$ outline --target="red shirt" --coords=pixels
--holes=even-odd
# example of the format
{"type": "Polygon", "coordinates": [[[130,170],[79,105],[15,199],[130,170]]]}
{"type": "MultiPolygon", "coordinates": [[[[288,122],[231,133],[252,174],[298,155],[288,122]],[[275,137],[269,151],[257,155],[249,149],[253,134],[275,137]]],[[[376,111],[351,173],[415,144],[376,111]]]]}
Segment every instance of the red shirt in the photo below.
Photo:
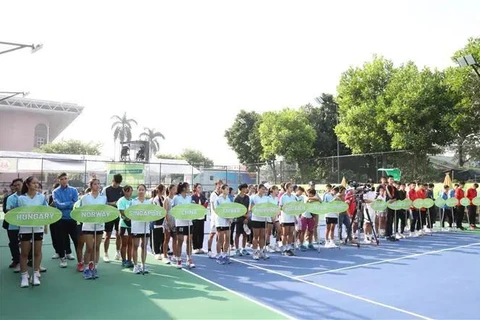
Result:
{"type": "Polygon", "coordinates": [[[461,199],[465,197],[465,193],[459,186],[456,190],[455,188],[455,198],[459,201],[457,205],[457,206],[461,206],[460,201],[461,199]]]}
{"type": "MultiPolygon", "coordinates": [[[[418,200],[419,199],[426,199],[426,191],[422,189],[419,189],[416,194],[418,200]]],[[[425,208],[421,208],[421,211],[426,211],[426,209],[425,208]]]]}
{"type": "Polygon", "coordinates": [[[351,216],[352,217],[356,209],[356,204],[355,200],[354,193],[353,191],[348,191],[345,197],[345,202],[349,205],[348,212],[349,216],[351,216]]]}
{"type": "Polygon", "coordinates": [[[470,200],[470,205],[473,205],[472,200],[477,197],[477,191],[476,189],[472,187],[473,188],[469,188],[467,191],[466,197],[470,200]]]}

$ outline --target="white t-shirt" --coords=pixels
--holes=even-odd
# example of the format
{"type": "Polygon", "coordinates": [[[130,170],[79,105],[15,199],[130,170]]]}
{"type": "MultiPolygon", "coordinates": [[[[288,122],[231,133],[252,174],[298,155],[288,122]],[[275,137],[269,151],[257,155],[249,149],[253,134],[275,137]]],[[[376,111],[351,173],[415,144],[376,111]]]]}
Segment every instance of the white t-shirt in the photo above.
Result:
{"type": "MultiPolygon", "coordinates": [[[[251,205],[255,205],[263,203],[267,203],[271,202],[271,197],[264,195],[262,197],[257,194],[258,195],[255,195],[251,201],[251,205]]],[[[271,220],[270,218],[264,217],[255,216],[252,209],[252,215],[251,219],[252,221],[265,222],[265,221],[270,222],[271,220]]]]}
{"type": "MultiPolygon", "coordinates": [[[[35,206],[44,205],[42,206],[47,206],[46,197],[42,194],[38,193],[32,198],[31,199],[29,195],[22,195],[18,197],[18,207],[35,206]]],[[[32,232],[32,228],[34,233],[43,233],[44,229],[44,226],[30,226],[28,227],[20,226],[19,231],[20,234],[31,234],[32,232]]]]}
{"type": "Polygon", "coordinates": [[[217,200],[219,196],[216,192],[217,191],[215,191],[211,193],[209,202],[210,204],[210,223],[211,225],[215,225],[217,215],[216,214],[214,208],[217,200]]]}
{"type": "MultiPolygon", "coordinates": [[[[96,198],[90,193],[84,196],[83,196],[81,200],[80,201],[80,206],[91,205],[107,204],[107,200],[106,196],[98,194],[96,198]]],[[[83,223],[82,226],[82,231],[104,231],[105,225],[104,223],[83,223]]]]}
{"type": "MultiPolygon", "coordinates": [[[[215,222],[215,226],[218,227],[229,227],[230,225],[230,219],[226,219],[217,215],[215,215],[216,217],[215,222]]],[[[225,198],[223,195],[219,195],[217,199],[214,206],[214,209],[218,206],[223,203],[230,203],[232,202],[228,196],[228,194],[225,198]]]]}
{"type": "MultiPolygon", "coordinates": [[[[190,204],[192,203],[192,199],[190,195],[186,195],[184,198],[182,195],[176,195],[173,199],[173,201],[172,208],[178,205],[185,204],[190,204]]],[[[191,225],[193,225],[192,224],[191,220],[184,220],[176,219],[175,222],[175,226],[178,227],[187,227],[191,225]]]]}
{"type": "MultiPolygon", "coordinates": [[[[269,202],[278,206],[279,197],[278,199],[278,197],[274,197],[271,195],[267,198],[269,198],[269,202]]],[[[279,221],[278,212],[277,210],[277,216],[274,217],[275,221],[279,221]]],[[[271,217],[266,220],[269,222],[273,222],[271,217]]]]}
{"type": "MultiPolygon", "coordinates": [[[[337,200],[339,200],[338,195],[334,195],[330,193],[326,193],[325,195],[324,193],[324,202],[328,203],[337,200]]],[[[339,214],[338,213],[328,212],[330,213],[326,213],[325,217],[328,218],[338,218],[339,216],[339,214]]]]}
{"type": "MultiPolygon", "coordinates": [[[[148,234],[150,233],[149,222],[136,221],[132,220],[131,223],[131,233],[134,235],[139,235],[148,234]]],[[[141,201],[137,198],[132,200],[132,202],[131,206],[133,206],[139,204],[150,204],[149,200],[145,199],[141,201]]]]}
{"type": "MultiPolygon", "coordinates": [[[[370,191],[366,193],[365,193],[363,197],[364,200],[368,200],[373,202],[374,201],[376,200],[376,192],[374,191],[370,191]]],[[[364,209],[365,209],[364,211],[368,209],[370,213],[373,213],[374,211],[372,207],[371,208],[371,203],[366,203],[364,209]]]]}
{"type": "MultiPolygon", "coordinates": [[[[284,193],[280,199],[279,203],[280,207],[282,207],[288,203],[298,201],[296,195],[292,194],[288,195],[287,193],[284,193]]],[[[280,216],[280,223],[294,223],[295,221],[295,216],[291,215],[286,215],[282,209],[280,216]]]]}

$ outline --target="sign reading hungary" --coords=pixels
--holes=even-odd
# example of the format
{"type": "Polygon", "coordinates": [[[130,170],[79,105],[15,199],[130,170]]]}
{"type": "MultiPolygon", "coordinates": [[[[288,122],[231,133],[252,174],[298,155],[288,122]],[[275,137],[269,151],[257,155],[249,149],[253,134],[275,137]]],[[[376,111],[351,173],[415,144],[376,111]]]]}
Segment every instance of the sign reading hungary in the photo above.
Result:
{"type": "Polygon", "coordinates": [[[245,215],[247,211],[247,208],[243,205],[239,203],[223,203],[221,204],[215,208],[215,213],[219,216],[226,219],[237,218],[245,215]]]}
{"type": "Polygon", "coordinates": [[[166,213],[165,209],[157,205],[151,204],[139,204],[128,207],[125,211],[125,216],[131,220],[136,221],[149,222],[159,220],[165,217],[166,213]]]}
{"type": "Polygon", "coordinates": [[[182,204],[176,206],[172,208],[171,213],[176,219],[185,220],[189,220],[202,219],[205,217],[206,213],[206,208],[201,205],[197,204],[182,204]]]}
{"type": "Polygon", "coordinates": [[[296,201],[293,201],[283,205],[282,210],[286,215],[299,215],[305,212],[306,212],[306,207],[305,203],[296,201]]]}
{"type": "Polygon", "coordinates": [[[76,209],[71,212],[71,217],[78,222],[85,223],[102,223],[109,222],[119,217],[119,211],[114,207],[107,205],[98,204],[96,205],[88,205],[82,206],[76,209]]]}
{"type": "Polygon", "coordinates": [[[5,215],[5,220],[11,225],[28,227],[29,226],[40,226],[49,225],[54,223],[61,219],[62,215],[61,211],[53,207],[47,206],[37,205],[39,206],[30,206],[20,207],[13,209],[9,211],[5,215]]]}
{"type": "Polygon", "coordinates": [[[276,215],[279,211],[279,209],[277,205],[272,203],[262,203],[254,206],[252,211],[255,216],[264,217],[272,217],[276,215]]]}

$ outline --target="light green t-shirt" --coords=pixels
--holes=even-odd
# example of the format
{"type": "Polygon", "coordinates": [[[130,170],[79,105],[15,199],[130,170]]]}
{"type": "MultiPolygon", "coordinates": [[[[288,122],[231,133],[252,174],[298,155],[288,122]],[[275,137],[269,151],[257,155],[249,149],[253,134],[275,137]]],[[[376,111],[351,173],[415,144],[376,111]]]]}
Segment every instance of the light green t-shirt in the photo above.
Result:
{"type": "MultiPolygon", "coordinates": [[[[133,198],[132,200],[132,198],[129,200],[124,197],[121,197],[117,202],[117,206],[118,210],[125,210],[130,206],[131,206],[133,198]]],[[[130,228],[125,222],[121,216],[120,217],[120,227],[129,228],[130,228]]]]}

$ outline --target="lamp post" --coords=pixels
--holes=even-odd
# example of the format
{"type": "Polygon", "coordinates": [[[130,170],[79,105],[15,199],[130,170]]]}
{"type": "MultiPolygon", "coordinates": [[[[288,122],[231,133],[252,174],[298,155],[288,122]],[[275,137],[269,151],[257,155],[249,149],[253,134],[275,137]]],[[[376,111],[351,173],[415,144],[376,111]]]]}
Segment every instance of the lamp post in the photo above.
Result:
{"type": "MultiPolygon", "coordinates": [[[[339,184],[341,182],[340,173],[340,144],[338,135],[336,135],[337,155],[337,178],[339,184]]],[[[335,106],[335,113],[336,125],[340,124],[339,123],[338,104],[334,101],[332,99],[332,102],[335,106]]],[[[322,96],[320,96],[315,98],[315,100],[318,104],[322,105],[326,103],[322,96]]]]}
{"type": "Polygon", "coordinates": [[[5,45],[11,47],[13,47],[12,48],[2,51],[0,51],[0,54],[3,54],[11,52],[25,48],[31,48],[31,53],[34,53],[43,48],[43,44],[25,44],[6,42],[1,42],[0,40],[0,45],[5,45]]]}
{"type": "Polygon", "coordinates": [[[479,73],[480,65],[470,53],[469,55],[458,57],[456,60],[460,67],[464,67],[471,66],[476,74],[480,77],[480,71],[479,73]]]}
{"type": "Polygon", "coordinates": [[[6,94],[8,95],[4,97],[0,97],[0,102],[1,102],[14,97],[18,95],[22,95],[24,97],[28,95],[30,93],[26,92],[0,92],[0,94],[6,94]]]}

